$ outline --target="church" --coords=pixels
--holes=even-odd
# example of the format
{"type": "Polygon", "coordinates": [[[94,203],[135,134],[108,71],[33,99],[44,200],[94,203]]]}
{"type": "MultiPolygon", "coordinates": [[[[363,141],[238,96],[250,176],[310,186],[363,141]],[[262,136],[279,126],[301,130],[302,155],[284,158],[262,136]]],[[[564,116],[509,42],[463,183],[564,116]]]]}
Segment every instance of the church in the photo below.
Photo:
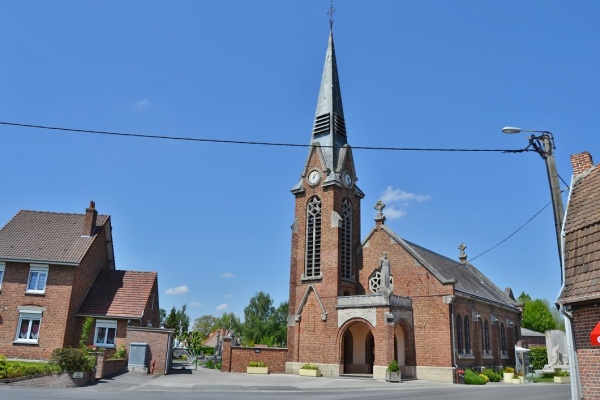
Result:
{"type": "Polygon", "coordinates": [[[292,227],[286,373],[296,373],[306,363],[317,364],[323,375],[334,377],[353,374],[370,375],[375,379],[385,379],[387,366],[393,359],[399,363],[403,380],[409,378],[456,383],[458,369],[514,366],[514,346],[519,339],[520,311],[510,289],[503,291],[466,260],[465,245],[460,245],[456,260],[443,256],[400,237],[385,225],[385,204],[379,201],[375,206],[377,212],[372,229],[361,238],[361,201],[365,195],[357,185],[359,173],[355,168],[352,151],[348,141],[335,53],[333,33],[331,28],[308,155],[304,167],[299,162],[300,178],[291,191],[295,197],[295,215],[292,227]]]}

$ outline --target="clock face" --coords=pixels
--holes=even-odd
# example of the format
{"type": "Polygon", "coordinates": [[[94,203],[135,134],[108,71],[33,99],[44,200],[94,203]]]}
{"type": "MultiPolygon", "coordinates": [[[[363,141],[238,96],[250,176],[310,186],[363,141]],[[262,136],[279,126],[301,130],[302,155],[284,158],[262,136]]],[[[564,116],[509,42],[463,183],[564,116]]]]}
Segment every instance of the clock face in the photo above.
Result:
{"type": "Polygon", "coordinates": [[[345,186],[349,188],[351,187],[353,183],[353,179],[351,175],[347,172],[345,171],[342,176],[343,182],[345,186]]]}
{"type": "Polygon", "coordinates": [[[308,181],[310,185],[315,185],[319,183],[321,177],[319,171],[315,170],[314,170],[310,172],[308,176],[308,181]]]}

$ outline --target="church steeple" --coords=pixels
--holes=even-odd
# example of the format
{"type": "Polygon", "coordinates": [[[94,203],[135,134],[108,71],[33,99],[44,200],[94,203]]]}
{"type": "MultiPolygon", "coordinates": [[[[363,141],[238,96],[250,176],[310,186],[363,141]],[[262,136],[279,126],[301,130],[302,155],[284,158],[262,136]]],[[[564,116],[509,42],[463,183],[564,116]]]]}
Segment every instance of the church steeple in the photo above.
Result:
{"type": "Polygon", "coordinates": [[[339,165],[341,148],[347,144],[346,129],[344,117],[340,85],[337,68],[333,35],[332,31],[330,31],[329,39],[317,104],[312,134],[312,143],[320,143],[327,169],[337,172],[342,165],[339,165]]]}

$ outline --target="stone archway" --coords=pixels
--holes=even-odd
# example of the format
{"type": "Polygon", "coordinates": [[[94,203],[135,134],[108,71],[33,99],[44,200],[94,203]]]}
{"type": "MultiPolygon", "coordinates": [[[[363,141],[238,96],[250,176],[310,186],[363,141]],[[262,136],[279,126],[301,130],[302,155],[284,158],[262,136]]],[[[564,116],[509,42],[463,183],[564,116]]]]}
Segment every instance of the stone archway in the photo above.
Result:
{"type": "Polygon", "coordinates": [[[368,324],[361,322],[354,322],[347,327],[342,335],[343,365],[343,374],[372,374],[374,361],[375,343],[373,335],[368,324]]]}

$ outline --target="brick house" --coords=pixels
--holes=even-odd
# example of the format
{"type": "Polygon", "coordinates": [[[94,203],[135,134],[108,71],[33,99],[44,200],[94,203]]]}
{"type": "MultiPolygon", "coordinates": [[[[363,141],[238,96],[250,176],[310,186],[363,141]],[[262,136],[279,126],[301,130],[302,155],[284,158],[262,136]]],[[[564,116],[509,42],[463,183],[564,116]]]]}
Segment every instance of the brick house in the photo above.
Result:
{"type": "Polygon", "coordinates": [[[562,289],[557,301],[567,313],[567,334],[575,351],[574,358],[579,363],[571,363],[572,368],[579,366],[580,383],[575,378],[572,382],[577,390],[577,399],[581,395],[586,399],[600,399],[600,344],[597,340],[593,342],[591,336],[593,331],[600,332],[600,166],[594,166],[591,156],[587,151],[570,157],[573,169],[570,197],[568,201],[564,226],[564,280],[562,289]]]}
{"type": "Polygon", "coordinates": [[[361,243],[360,201],[365,195],[356,184],[358,180],[351,149],[348,143],[335,55],[333,35],[330,31],[329,40],[308,156],[298,183],[291,189],[295,199],[295,218],[292,228],[292,241],[286,373],[296,373],[303,363],[317,363],[325,376],[356,373],[372,374],[375,379],[384,379],[387,365],[393,358],[400,364],[403,376],[447,382],[455,381],[457,368],[514,365],[514,346],[519,337],[520,311],[510,291],[502,291],[468,261],[462,245],[458,260],[453,260],[401,238],[385,225],[384,204],[378,201],[374,226],[361,243]]]}
{"type": "Polygon", "coordinates": [[[121,271],[115,270],[111,222],[110,216],[98,214],[92,201],[84,214],[58,213],[21,210],[0,231],[0,353],[12,358],[25,359],[48,359],[54,348],[77,346],[84,317],[89,315],[96,318],[90,342],[102,347],[113,348],[122,340],[129,319],[136,324],[149,324],[158,325],[158,295],[156,273],[121,271]]]}

